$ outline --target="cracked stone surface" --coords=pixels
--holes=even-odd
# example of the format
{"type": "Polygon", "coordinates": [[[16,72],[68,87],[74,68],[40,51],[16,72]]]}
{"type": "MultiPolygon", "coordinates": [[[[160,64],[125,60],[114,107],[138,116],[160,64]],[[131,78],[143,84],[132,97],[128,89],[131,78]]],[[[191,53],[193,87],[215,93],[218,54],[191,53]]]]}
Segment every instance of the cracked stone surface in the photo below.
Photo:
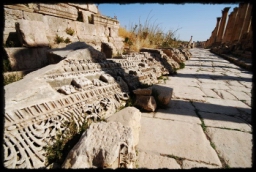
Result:
{"type": "Polygon", "coordinates": [[[215,127],[223,128],[236,129],[243,131],[251,132],[252,131],[252,127],[250,124],[246,124],[242,119],[236,118],[235,117],[221,114],[207,113],[203,112],[199,112],[199,113],[203,119],[206,126],[215,127]]]}
{"type": "Polygon", "coordinates": [[[183,160],[182,166],[183,168],[181,169],[185,169],[200,168],[207,168],[211,169],[216,168],[221,168],[221,166],[207,164],[203,163],[195,162],[196,161],[183,160]]]}
{"type": "Polygon", "coordinates": [[[194,110],[184,109],[175,109],[170,108],[166,109],[161,109],[157,112],[156,112],[154,117],[157,118],[164,119],[168,119],[177,121],[181,121],[191,123],[201,124],[201,122],[194,110]]]}
{"type": "Polygon", "coordinates": [[[207,127],[207,132],[211,138],[213,143],[214,143],[218,152],[225,160],[227,164],[231,167],[241,167],[245,168],[252,167],[252,134],[244,132],[231,130],[222,129],[207,127]]]}
{"type": "Polygon", "coordinates": [[[175,87],[174,89],[175,91],[173,93],[175,98],[191,100],[198,101],[205,101],[204,94],[199,88],[195,87],[190,87],[183,85],[185,86],[179,87],[175,87]]]}
{"type": "Polygon", "coordinates": [[[138,147],[139,149],[147,152],[148,151],[165,154],[178,156],[179,157],[185,157],[192,160],[205,162],[206,163],[212,163],[217,165],[221,165],[220,161],[214,149],[210,146],[210,142],[207,139],[200,125],[177,121],[165,120],[154,118],[147,118],[142,116],[141,123],[141,129],[139,142],[138,147]]]}
{"type": "Polygon", "coordinates": [[[141,151],[139,151],[138,154],[138,168],[156,169],[166,168],[169,169],[179,169],[181,168],[179,164],[177,163],[175,159],[164,156],[162,156],[159,154],[147,152],[141,151]]]}
{"type": "MultiPolygon", "coordinates": [[[[185,62],[185,68],[177,71],[177,75],[168,77],[165,83],[165,86],[173,88],[173,93],[172,98],[166,109],[157,109],[156,112],[148,113],[142,113],[141,124],[140,140],[137,147],[142,153],[144,160],[140,159],[139,164],[148,163],[147,168],[161,168],[162,166],[159,159],[164,158],[160,154],[176,156],[181,159],[180,164],[182,169],[201,168],[225,168],[225,162],[230,168],[241,167],[252,167],[252,136],[251,111],[252,73],[244,70],[228,61],[213,54],[207,50],[194,48],[189,51],[193,54],[192,58],[185,62]],[[205,133],[200,124],[203,119],[205,126],[205,133]],[[154,157],[154,161],[149,161],[150,157],[154,157]],[[221,158],[225,161],[222,164],[219,158],[221,158]]],[[[165,157],[165,160],[170,163],[174,159],[165,157]]]]}

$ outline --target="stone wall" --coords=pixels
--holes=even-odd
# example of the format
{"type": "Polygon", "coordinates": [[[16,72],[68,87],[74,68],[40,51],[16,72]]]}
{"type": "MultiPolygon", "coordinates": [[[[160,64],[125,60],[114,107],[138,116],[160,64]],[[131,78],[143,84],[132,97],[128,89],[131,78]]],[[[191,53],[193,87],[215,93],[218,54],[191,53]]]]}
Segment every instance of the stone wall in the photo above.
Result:
{"type": "MultiPolygon", "coordinates": [[[[88,4],[60,3],[54,4],[32,3],[27,4],[22,4],[4,5],[5,25],[3,35],[3,43],[6,47],[5,50],[9,52],[14,52],[11,47],[25,47],[30,48],[47,47],[56,48],[65,47],[67,44],[78,41],[87,43],[101,52],[103,43],[109,46],[113,56],[123,52],[123,40],[118,36],[119,22],[115,19],[110,18],[100,15],[95,4],[88,4]],[[57,36],[61,37],[68,42],[66,43],[61,43],[57,44],[55,40],[57,36]],[[66,29],[70,29],[74,32],[73,35],[67,33],[66,29]]],[[[16,55],[12,54],[8,57],[10,61],[15,61],[15,58],[21,58],[16,55]]],[[[31,56],[27,56],[25,61],[29,61],[31,59],[37,57],[31,56]]],[[[31,63],[27,68],[39,68],[31,63]]],[[[45,65],[45,60],[43,55],[41,59],[43,66],[45,65]]],[[[17,67],[11,65],[12,71],[17,70],[17,67]]]]}
{"type": "Polygon", "coordinates": [[[205,42],[205,48],[214,48],[219,54],[226,53],[232,53],[230,52],[237,54],[237,53],[241,56],[243,56],[243,52],[249,52],[245,54],[247,54],[252,51],[253,47],[252,40],[252,29],[251,25],[252,19],[252,4],[250,3],[241,3],[240,2],[239,7],[234,8],[233,10],[228,17],[228,21],[227,19],[228,11],[229,11],[229,7],[224,8],[222,12],[222,17],[218,17],[216,26],[212,33],[210,38],[205,42]],[[241,53],[238,52],[241,51],[241,53]]]}

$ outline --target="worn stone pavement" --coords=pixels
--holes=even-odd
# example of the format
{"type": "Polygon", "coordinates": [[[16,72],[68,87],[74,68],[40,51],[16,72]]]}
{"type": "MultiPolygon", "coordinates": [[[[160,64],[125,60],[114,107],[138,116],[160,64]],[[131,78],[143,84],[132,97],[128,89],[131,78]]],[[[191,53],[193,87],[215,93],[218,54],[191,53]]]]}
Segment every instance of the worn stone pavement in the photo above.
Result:
{"type": "Polygon", "coordinates": [[[163,168],[174,169],[209,168],[248,168],[252,167],[252,141],[251,108],[252,73],[245,70],[229,62],[205,49],[190,49],[193,55],[191,59],[185,62],[185,68],[177,71],[177,75],[168,77],[164,85],[173,88],[173,94],[172,99],[167,108],[158,110],[152,113],[142,113],[140,137],[139,143],[137,147],[138,153],[137,167],[155,169],[163,168]]]}

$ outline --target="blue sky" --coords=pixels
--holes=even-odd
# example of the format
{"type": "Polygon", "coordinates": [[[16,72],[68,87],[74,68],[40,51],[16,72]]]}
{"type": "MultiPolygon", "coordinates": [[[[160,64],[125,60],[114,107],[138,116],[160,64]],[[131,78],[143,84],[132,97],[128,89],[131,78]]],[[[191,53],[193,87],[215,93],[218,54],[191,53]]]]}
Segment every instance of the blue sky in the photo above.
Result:
{"type": "Polygon", "coordinates": [[[211,35],[211,33],[216,25],[216,18],[222,16],[222,10],[226,7],[231,7],[229,10],[229,14],[233,11],[234,7],[238,7],[240,4],[207,4],[187,3],[183,5],[181,4],[160,4],[154,3],[142,4],[138,3],[121,5],[119,4],[109,4],[99,4],[98,8],[101,14],[103,15],[112,17],[117,16],[117,19],[122,27],[130,28],[130,26],[139,23],[139,19],[142,24],[143,24],[145,20],[151,18],[149,22],[156,22],[156,24],[160,24],[160,27],[167,31],[168,29],[175,30],[181,28],[177,32],[176,36],[181,40],[185,41],[189,41],[191,35],[193,37],[193,41],[204,41],[208,39],[211,35]]]}

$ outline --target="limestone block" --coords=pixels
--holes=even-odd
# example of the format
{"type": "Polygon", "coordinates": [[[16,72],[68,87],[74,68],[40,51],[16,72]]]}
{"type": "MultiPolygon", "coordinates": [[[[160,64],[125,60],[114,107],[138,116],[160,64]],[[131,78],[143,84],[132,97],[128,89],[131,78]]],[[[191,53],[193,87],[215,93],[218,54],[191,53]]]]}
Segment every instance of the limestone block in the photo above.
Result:
{"type": "Polygon", "coordinates": [[[98,14],[98,9],[96,5],[94,4],[88,4],[88,10],[96,14],[97,12],[98,14]]]}
{"type": "Polygon", "coordinates": [[[82,4],[78,3],[80,4],[76,3],[67,3],[70,5],[76,7],[80,8],[78,9],[88,10],[88,5],[86,4],[82,4]]]}
{"type": "Polygon", "coordinates": [[[123,125],[131,128],[132,132],[133,140],[134,140],[134,144],[135,146],[138,144],[139,140],[139,134],[141,126],[140,127],[141,113],[137,108],[133,107],[127,107],[114,114],[108,118],[107,117],[107,121],[114,121],[119,122],[123,125]]]}
{"type": "Polygon", "coordinates": [[[77,9],[74,7],[67,4],[62,3],[54,4],[44,4],[40,3],[35,6],[34,7],[35,12],[44,14],[48,15],[52,15],[55,16],[72,20],[76,20],[78,16],[77,9]]]}
{"type": "Polygon", "coordinates": [[[58,48],[52,49],[47,52],[47,56],[49,63],[56,63],[63,59],[68,57],[70,59],[86,59],[94,61],[100,60],[104,60],[105,59],[105,55],[102,53],[94,49],[94,48],[87,44],[83,42],[74,42],[76,43],[72,43],[63,48],[58,48]],[[75,52],[72,51],[76,50],[75,51],[75,52]]]}
{"type": "Polygon", "coordinates": [[[136,98],[135,104],[133,104],[137,107],[150,112],[154,112],[156,108],[157,107],[156,102],[153,96],[147,96],[137,95],[136,98]]]}
{"type": "Polygon", "coordinates": [[[176,53],[173,49],[163,49],[163,52],[170,58],[174,60],[179,63],[181,63],[185,61],[186,61],[185,57],[181,55],[176,53]]]}
{"type": "Polygon", "coordinates": [[[8,59],[10,63],[12,71],[16,71],[23,70],[31,69],[40,68],[47,65],[48,63],[47,57],[46,54],[49,49],[48,47],[36,48],[27,48],[21,47],[23,48],[4,48],[5,51],[8,57],[8,59]]]}
{"type": "Polygon", "coordinates": [[[169,65],[170,64],[172,68],[177,69],[181,68],[180,67],[179,63],[172,59],[168,59],[167,61],[169,65]]]}
{"type": "Polygon", "coordinates": [[[137,95],[141,95],[150,96],[152,93],[152,87],[148,87],[150,88],[140,89],[133,90],[133,93],[137,95]]]}
{"type": "Polygon", "coordinates": [[[41,14],[29,12],[24,11],[23,14],[24,14],[24,18],[25,20],[36,21],[42,21],[43,23],[43,15],[41,14]]]}
{"type": "Polygon", "coordinates": [[[16,24],[15,22],[16,33],[17,32],[21,42],[24,46],[31,47],[37,47],[48,46],[49,44],[49,42],[46,36],[45,27],[44,28],[44,23],[39,21],[20,20],[18,20],[16,24]]]}
{"type": "Polygon", "coordinates": [[[17,10],[5,8],[4,9],[5,28],[15,28],[15,21],[19,19],[22,19],[23,18],[23,14],[21,10],[17,10]]]}
{"type": "Polygon", "coordinates": [[[103,74],[100,76],[100,80],[101,80],[107,83],[114,83],[115,81],[115,80],[111,75],[107,74],[103,74]]]}
{"type": "Polygon", "coordinates": [[[171,101],[173,90],[173,88],[167,87],[160,85],[153,85],[152,90],[153,88],[153,93],[155,89],[157,97],[157,98],[159,102],[160,102],[164,105],[166,105],[171,101]]]}
{"type": "Polygon", "coordinates": [[[53,16],[46,15],[43,17],[44,23],[45,23],[47,32],[52,32],[54,36],[58,32],[65,32],[65,31],[67,27],[72,27],[72,28],[75,26],[69,26],[73,24],[73,22],[69,20],[64,18],[60,18],[53,16]]]}
{"type": "Polygon", "coordinates": [[[89,22],[88,17],[91,16],[92,13],[88,11],[80,10],[78,11],[82,13],[83,21],[85,23],[89,24],[89,22]]]}
{"type": "Polygon", "coordinates": [[[73,85],[79,88],[80,88],[94,84],[92,82],[92,81],[86,78],[75,78],[77,79],[73,79],[71,83],[73,85]]]}
{"type": "MultiPolygon", "coordinates": [[[[106,27],[102,25],[95,25],[96,31],[97,29],[98,36],[103,37],[108,37],[109,35],[109,29],[106,27]]],[[[107,40],[106,42],[108,42],[107,40]]]]}
{"type": "Polygon", "coordinates": [[[77,35],[80,41],[90,41],[97,40],[93,37],[96,36],[97,34],[97,33],[94,25],[88,24],[81,22],[75,22],[76,32],[77,30],[77,35]]]}
{"type": "Polygon", "coordinates": [[[69,153],[67,157],[62,166],[62,168],[70,168],[74,169],[81,168],[90,168],[94,167],[105,168],[116,168],[124,166],[129,168],[133,168],[133,164],[136,156],[134,147],[134,143],[132,135],[132,129],[123,125],[119,122],[99,122],[97,123],[92,123],[87,131],[84,132],[79,141],[73,148],[69,153]]]}
{"type": "Polygon", "coordinates": [[[16,10],[20,10],[24,11],[33,12],[33,4],[29,3],[27,5],[23,4],[18,4],[8,5],[4,5],[4,7],[16,10]]]}
{"type": "Polygon", "coordinates": [[[72,85],[66,85],[62,86],[62,87],[58,89],[58,91],[64,94],[68,95],[76,92],[76,91],[72,85]]]}
{"type": "Polygon", "coordinates": [[[90,46],[87,48],[81,49],[70,52],[67,56],[68,59],[78,59],[89,60],[93,62],[101,62],[102,60],[106,60],[106,58],[104,54],[104,53],[101,52],[97,50],[90,46]]]}

